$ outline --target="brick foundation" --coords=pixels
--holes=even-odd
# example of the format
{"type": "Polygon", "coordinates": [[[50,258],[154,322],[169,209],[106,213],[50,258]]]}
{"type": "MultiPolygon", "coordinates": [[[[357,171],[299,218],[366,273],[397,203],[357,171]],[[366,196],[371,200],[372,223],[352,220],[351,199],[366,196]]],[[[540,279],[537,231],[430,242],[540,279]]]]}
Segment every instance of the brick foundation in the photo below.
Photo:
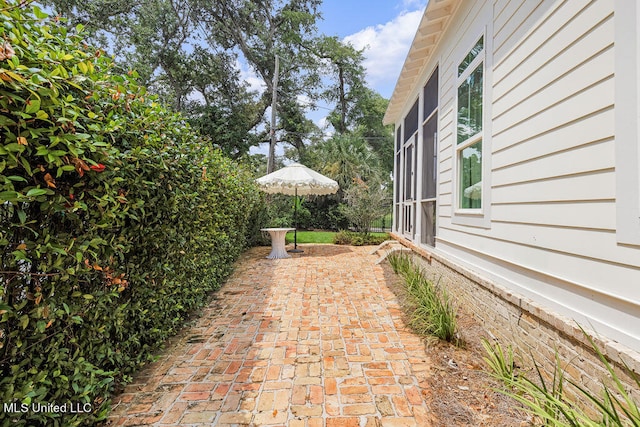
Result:
{"type": "MultiPolygon", "coordinates": [[[[436,253],[431,253],[400,236],[392,234],[393,238],[416,254],[429,279],[444,286],[451,294],[455,296],[460,307],[474,316],[483,326],[489,335],[499,341],[504,349],[508,345],[512,346],[520,366],[533,367],[532,354],[546,375],[552,375],[555,366],[556,352],[559,356],[567,377],[586,387],[594,394],[600,395],[601,381],[608,378],[608,373],[579,326],[572,320],[551,311],[540,305],[474,273],[436,253]]],[[[624,369],[625,363],[636,375],[640,375],[640,353],[602,337],[594,337],[594,342],[607,357],[617,371],[619,378],[628,389],[633,391],[636,402],[640,402],[640,392],[637,385],[624,369]]],[[[530,371],[529,379],[536,375],[535,371],[530,371]]],[[[593,405],[586,404],[587,409],[593,405]]]]}

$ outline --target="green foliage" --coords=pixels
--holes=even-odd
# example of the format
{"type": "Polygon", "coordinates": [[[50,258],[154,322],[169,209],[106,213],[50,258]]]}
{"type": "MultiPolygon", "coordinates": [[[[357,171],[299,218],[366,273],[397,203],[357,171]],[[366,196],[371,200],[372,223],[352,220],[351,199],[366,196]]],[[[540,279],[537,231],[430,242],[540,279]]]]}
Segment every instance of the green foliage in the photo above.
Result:
{"type": "Polygon", "coordinates": [[[341,230],[336,233],[334,238],[333,243],[341,245],[363,246],[364,245],[378,245],[387,240],[389,237],[387,233],[370,233],[366,234],[364,233],[354,232],[347,230],[341,230]]]}
{"type": "Polygon", "coordinates": [[[429,335],[459,345],[463,344],[458,335],[457,331],[456,308],[451,297],[444,287],[437,285],[426,279],[421,268],[414,263],[408,256],[402,253],[393,252],[387,257],[394,271],[401,276],[404,280],[408,297],[408,304],[411,311],[409,324],[417,333],[425,336],[429,335]]]}
{"type": "Polygon", "coordinates": [[[387,259],[393,270],[395,274],[399,274],[403,276],[407,274],[412,267],[413,263],[409,255],[403,251],[393,252],[388,255],[387,259]]]}
{"type": "Polygon", "coordinates": [[[357,180],[367,181],[380,176],[379,161],[377,156],[362,138],[354,135],[337,135],[328,140],[320,142],[310,148],[306,154],[305,163],[308,159],[309,166],[337,181],[340,187],[340,193],[345,191],[357,180]]]}
{"type": "MultiPolygon", "coordinates": [[[[505,387],[500,391],[504,394],[512,397],[523,405],[542,425],[557,427],[602,426],[640,426],[640,408],[631,391],[624,385],[616,371],[591,336],[582,329],[584,334],[608,375],[608,380],[602,380],[602,390],[598,395],[574,380],[567,379],[557,351],[553,375],[549,381],[533,357],[537,377],[533,380],[521,373],[515,374],[513,368],[509,369],[509,364],[514,362],[510,347],[506,354],[497,343],[492,346],[484,339],[483,344],[489,356],[484,358],[495,377],[502,380],[505,387]],[[569,395],[582,396],[592,403],[596,416],[587,414],[569,395]]],[[[631,378],[633,388],[640,389],[640,377],[625,364],[624,371],[631,378]]]]}
{"type": "MultiPolygon", "coordinates": [[[[322,83],[317,71],[317,61],[305,47],[309,43],[316,29],[315,23],[319,16],[320,0],[288,0],[273,2],[258,2],[251,0],[219,0],[214,2],[201,0],[186,0],[186,7],[193,11],[192,19],[197,22],[197,26],[208,33],[207,42],[211,51],[232,50],[239,52],[261,80],[265,89],[256,101],[259,120],[253,124],[262,125],[267,120],[265,113],[272,99],[276,54],[281,58],[278,79],[277,120],[276,129],[279,141],[285,142],[300,150],[304,145],[304,141],[309,134],[317,129],[314,123],[305,116],[305,109],[298,100],[301,95],[313,99],[317,97],[315,93],[322,83]]],[[[270,137],[264,132],[260,140],[264,141],[270,137]]]]}
{"type": "Polygon", "coordinates": [[[494,376],[503,381],[508,382],[514,381],[516,377],[514,357],[513,351],[510,345],[505,352],[497,341],[492,345],[486,338],[482,338],[481,342],[487,356],[483,357],[484,360],[491,370],[494,376]]]}
{"type": "Polygon", "coordinates": [[[335,83],[326,88],[321,95],[325,100],[336,103],[336,108],[328,115],[328,120],[336,131],[341,134],[345,133],[353,124],[349,120],[353,114],[352,110],[357,107],[357,103],[366,91],[365,80],[365,69],[362,64],[364,60],[363,50],[357,50],[351,44],[343,42],[335,36],[318,38],[315,42],[314,50],[317,56],[323,59],[323,72],[335,79],[335,83]]]}
{"type": "Polygon", "coordinates": [[[308,197],[305,201],[305,207],[309,210],[310,214],[308,228],[316,229],[331,230],[336,231],[342,229],[347,229],[349,226],[349,222],[344,216],[340,209],[340,205],[335,195],[327,195],[329,196],[308,197]]]}
{"type": "Polygon", "coordinates": [[[194,129],[209,137],[207,142],[220,149],[227,155],[235,159],[248,152],[249,148],[264,139],[256,135],[255,126],[260,123],[266,105],[261,103],[256,94],[250,91],[242,79],[236,65],[239,56],[234,50],[223,48],[211,38],[202,37],[203,23],[200,16],[190,14],[194,7],[186,0],[142,0],[134,2],[119,0],[40,0],[66,19],[64,24],[71,28],[78,23],[86,24],[85,36],[94,44],[98,44],[115,56],[116,61],[127,69],[135,69],[140,75],[140,81],[144,84],[166,104],[185,115],[194,129]]]}
{"type": "Polygon", "coordinates": [[[410,317],[410,326],[418,333],[422,335],[432,335],[446,341],[453,342],[457,341],[457,334],[456,311],[451,299],[445,288],[437,286],[427,280],[419,269],[413,269],[405,278],[407,285],[407,289],[414,306],[414,309],[410,317]]]}
{"type": "Polygon", "coordinates": [[[391,203],[391,196],[388,189],[383,186],[377,179],[373,179],[366,183],[362,180],[356,179],[354,183],[344,192],[344,197],[346,204],[341,205],[341,211],[354,227],[356,231],[363,233],[368,234],[374,222],[385,215],[389,210],[391,203]]]}
{"type": "Polygon", "coordinates": [[[110,59],[84,45],[80,36],[57,25],[36,7],[0,0],[0,36],[5,39],[0,64],[0,401],[8,403],[55,403],[74,402],[91,404],[92,412],[84,414],[27,413],[15,414],[0,413],[0,423],[22,425],[65,425],[90,424],[105,418],[109,408],[109,397],[116,385],[126,381],[137,367],[152,359],[152,352],[163,340],[179,328],[188,312],[206,303],[208,293],[219,286],[245,243],[249,220],[261,198],[250,177],[193,133],[181,117],[167,111],[134,82],[136,75],[117,75],[110,59]]]}
{"type": "Polygon", "coordinates": [[[373,90],[368,88],[364,88],[364,93],[359,100],[357,108],[352,108],[352,119],[357,125],[354,131],[365,140],[376,154],[380,160],[380,165],[384,175],[388,176],[393,173],[394,151],[394,136],[393,125],[384,125],[383,120],[389,101],[373,90]]]}

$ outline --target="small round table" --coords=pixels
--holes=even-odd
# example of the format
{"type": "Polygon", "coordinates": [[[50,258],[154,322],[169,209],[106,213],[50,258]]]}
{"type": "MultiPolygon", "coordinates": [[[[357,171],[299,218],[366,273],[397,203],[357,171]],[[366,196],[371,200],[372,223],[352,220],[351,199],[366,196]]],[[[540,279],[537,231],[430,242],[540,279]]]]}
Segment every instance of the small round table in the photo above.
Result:
{"type": "Polygon", "coordinates": [[[293,228],[264,228],[260,231],[268,231],[271,237],[272,247],[271,253],[265,258],[271,259],[275,259],[292,258],[287,252],[285,248],[286,243],[285,238],[287,232],[296,230],[293,228]]]}

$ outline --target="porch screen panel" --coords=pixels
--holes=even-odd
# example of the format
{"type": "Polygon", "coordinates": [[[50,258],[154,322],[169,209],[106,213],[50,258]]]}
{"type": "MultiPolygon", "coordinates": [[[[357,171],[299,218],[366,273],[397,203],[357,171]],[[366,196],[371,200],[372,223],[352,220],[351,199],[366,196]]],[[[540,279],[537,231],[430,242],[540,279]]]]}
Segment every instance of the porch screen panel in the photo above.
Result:
{"type": "Polygon", "coordinates": [[[422,202],[421,205],[422,225],[421,232],[421,242],[429,245],[433,247],[435,246],[436,227],[436,201],[429,201],[427,202],[422,202]]]}
{"type": "Polygon", "coordinates": [[[404,120],[404,142],[408,141],[418,129],[418,101],[416,101],[404,120]]]}
{"type": "Polygon", "coordinates": [[[401,155],[400,157],[401,151],[401,126],[397,130],[397,137],[395,155],[395,175],[394,177],[396,185],[395,202],[398,203],[401,201],[401,193],[402,189],[401,184],[401,155]]]}
{"type": "Polygon", "coordinates": [[[424,102],[423,116],[422,121],[426,120],[438,106],[438,67],[436,67],[424,88],[424,92],[423,96],[424,102]]]}
{"type": "Polygon", "coordinates": [[[423,170],[422,177],[422,199],[429,199],[436,198],[437,170],[437,131],[438,115],[436,111],[423,126],[423,151],[422,166],[423,170]]]}
{"type": "Polygon", "coordinates": [[[413,150],[413,146],[411,145],[405,148],[405,188],[404,201],[413,200],[413,189],[412,182],[413,184],[412,174],[413,150]]]}

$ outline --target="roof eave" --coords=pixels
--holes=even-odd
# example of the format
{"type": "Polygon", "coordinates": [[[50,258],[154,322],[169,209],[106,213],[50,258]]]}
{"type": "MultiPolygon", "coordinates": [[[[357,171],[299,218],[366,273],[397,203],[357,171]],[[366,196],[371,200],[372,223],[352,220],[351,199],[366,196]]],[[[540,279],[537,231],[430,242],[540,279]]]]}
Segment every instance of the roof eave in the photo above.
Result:
{"type": "Polygon", "coordinates": [[[383,119],[385,125],[396,123],[405,103],[405,98],[413,90],[422,69],[429,60],[439,42],[442,35],[446,30],[461,0],[429,0],[415,36],[410,48],[383,119]]]}

